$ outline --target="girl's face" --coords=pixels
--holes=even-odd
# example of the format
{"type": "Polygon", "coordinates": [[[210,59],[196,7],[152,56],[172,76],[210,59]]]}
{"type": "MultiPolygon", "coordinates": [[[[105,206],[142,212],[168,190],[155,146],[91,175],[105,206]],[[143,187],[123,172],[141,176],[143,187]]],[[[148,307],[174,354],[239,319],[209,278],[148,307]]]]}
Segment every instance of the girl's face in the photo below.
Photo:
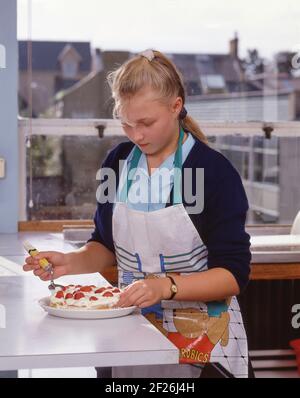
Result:
{"type": "Polygon", "coordinates": [[[167,104],[162,103],[158,98],[154,90],[148,88],[140,91],[122,104],[120,115],[122,126],[128,138],[142,150],[146,155],[154,155],[162,152],[173,145],[177,141],[179,130],[178,116],[182,107],[182,100],[180,97],[174,98],[167,104]]]}

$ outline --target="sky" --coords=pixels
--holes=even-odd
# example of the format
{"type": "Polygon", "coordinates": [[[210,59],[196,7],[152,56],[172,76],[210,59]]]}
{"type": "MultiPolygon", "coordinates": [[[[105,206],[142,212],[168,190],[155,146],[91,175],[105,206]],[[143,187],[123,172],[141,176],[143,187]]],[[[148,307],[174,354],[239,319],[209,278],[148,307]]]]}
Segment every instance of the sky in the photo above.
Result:
{"type": "Polygon", "coordinates": [[[227,53],[230,39],[238,32],[240,47],[240,56],[245,57],[248,49],[257,48],[263,57],[270,58],[278,51],[287,50],[300,51],[300,0],[205,0],[62,0],[18,0],[18,39],[24,39],[38,40],[90,41],[93,47],[98,47],[104,50],[128,50],[136,53],[150,47],[168,53],[227,53]],[[28,3],[32,3],[32,24],[29,23],[28,3]]]}

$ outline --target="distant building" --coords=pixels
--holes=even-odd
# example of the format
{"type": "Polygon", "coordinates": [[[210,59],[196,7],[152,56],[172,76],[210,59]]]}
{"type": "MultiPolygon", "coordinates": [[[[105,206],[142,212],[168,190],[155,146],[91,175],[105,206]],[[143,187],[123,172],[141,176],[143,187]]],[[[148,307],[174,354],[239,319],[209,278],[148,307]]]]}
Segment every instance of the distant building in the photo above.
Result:
{"type": "MultiPolygon", "coordinates": [[[[227,94],[248,91],[253,91],[257,90],[257,84],[246,81],[241,61],[238,54],[238,38],[236,37],[230,41],[229,52],[226,54],[166,54],[175,64],[183,75],[187,96],[192,97],[200,95],[215,94],[227,94]]],[[[136,54],[124,51],[102,51],[96,48],[93,58],[93,71],[83,80],[69,89],[59,93],[56,97],[51,112],[51,114],[57,117],[72,118],[112,118],[112,111],[111,94],[108,86],[106,82],[106,76],[108,72],[115,69],[124,62],[136,54]]]]}
{"type": "MultiPolygon", "coordinates": [[[[55,94],[60,91],[69,88],[79,81],[91,71],[92,66],[90,44],[89,42],[66,42],[44,41],[32,41],[32,84],[31,82],[32,98],[33,114],[37,116],[44,112],[50,105],[55,94]]],[[[19,41],[19,96],[29,105],[29,95],[30,89],[28,63],[29,54],[28,47],[31,43],[27,41],[19,41]]]]}
{"type": "Polygon", "coordinates": [[[227,93],[256,90],[256,86],[251,83],[245,81],[245,76],[241,60],[239,57],[239,41],[236,35],[229,43],[229,52],[225,54],[167,54],[176,65],[182,74],[186,85],[186,92],[188,96],[222,93],[227,93]]]}
{"type": "Polygon", "coordinates": [[[289,121],[300,120],[300,78],[296,78],[286,73],[278,73],[272,69],[272,65],[265,68],[265,72],[248,77],[248,85],[253,84],[257,88],[254,90],[247,90],[244,84],[245,89],[239,92],[206,94],[195,96],[188,96],[186,103],[186,107],[191,115],[198,120],[217,121],[289,121]]]}
{"type": "Polygon", "coordinates": [[[93,58],[93,71],[88,75],[72,87],[61,91],[55,96],[54,103],[48,113],[53,117],[74,118],[112,118],[112,102],[110,89],[106,80],[107,73],[115,69],[130,58],[131,54],[126,51],[106,51],[102,52],[97,48],[93,58]]]}

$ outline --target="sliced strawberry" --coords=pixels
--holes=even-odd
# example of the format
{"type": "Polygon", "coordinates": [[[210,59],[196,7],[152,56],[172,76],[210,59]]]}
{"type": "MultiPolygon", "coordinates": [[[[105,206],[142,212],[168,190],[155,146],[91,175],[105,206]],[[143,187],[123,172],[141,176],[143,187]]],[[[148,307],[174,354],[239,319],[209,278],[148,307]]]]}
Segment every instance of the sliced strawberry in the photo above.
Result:
{"type": "Polygon", "coordinates": [[[64,298],[64,293],[61,289],[61,291],[58,291],[55,296],[57,298],[64,298]]]}
{"type": "Polygon", "coordinates": [[[97,287],[94,285],[90,285],[90,287],[95,288],[97,287]]]}
{"type": "Polygon", "coordinates": [[[98,289],[95,291],[96,294],[104,292],[106,288],[104,287],[102,287],[98,289]]]}
{"type": "Polygon", "coordinates": [[[92,301],[96,301],[99,299],[97,297],[93,296],[91,296],[89,300],[92,301]]]}
{"type": "Polygon", "coordinates": [[[116,288],[111,291],[114,293],[120,293],[121,292],[119,288],[116,288]]]}
{"type": "Polygon", "coordinates": [[[78,300],[85,297],[85,295],[83,293],[79,292],[75,294],[74,297],[75,300],[78,300]]]}
{"type": "Polygon", "coordinates": [[[76,285],[75,288],[81,288],[83,286],[81,285],[76,285]]]}
{"type": "Polygon", "coordinates": [[[91,292],[93,290],[92,287],[88,286],[84,286],[79,289],[79,290],[83,292],[91,292]]]}
{"type": "Polygon", "coordinates": [[[114,287],[112,286],[107,286],[106,289],[114,289],[114,287]]]}
{"type": "Polygon", "coordinates": [[[65,299],[72,299],[73,298],[73,294],[71,293],[67,293],[65,297],[65,299]]]}
{"type": "Polygon", "coordinates": [[[105,292],[101,295],[104,297],[113,297],[113,293],[109,291],[105,292]]]}

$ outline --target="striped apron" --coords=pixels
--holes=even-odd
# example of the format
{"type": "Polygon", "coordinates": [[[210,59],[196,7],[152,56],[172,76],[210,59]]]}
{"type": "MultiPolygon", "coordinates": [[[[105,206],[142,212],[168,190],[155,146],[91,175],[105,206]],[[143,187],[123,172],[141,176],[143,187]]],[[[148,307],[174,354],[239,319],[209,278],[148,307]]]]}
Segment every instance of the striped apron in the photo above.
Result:
{"type": "MultiPolygon", "coordinates": [[[[113,238],[117,261],[119,278],[119,286],[123,288],[135,281],[145,278],[163,277],[167,275],[185,275],[207,271],[207,259],[208,251],[182,203],[181,188],[182,151],[181,149],[184,133],[181,128],[178,147],[175,154],[174,165],[174,176],[173,205],[156,211],[146,212],[135,210],[128,207],[126,203],[132,180],[142,152],[136,145],[134,149],[132,161],[119,200],[115,204],[112,223],[113,231],[113,238]]],[[[147,319],[161,331],[179,350],[179,364],[139,367],[117,367],[113,369],[113,377],[199,377],[201,370],[206,363],[211,362],[218,363],[236,377],[248,377],[248,354],[247,339],[239,306],[236,297],[230,297],[222,301],[206,302],[164,300],[157,304],[141,310],[147,319]]]]}

